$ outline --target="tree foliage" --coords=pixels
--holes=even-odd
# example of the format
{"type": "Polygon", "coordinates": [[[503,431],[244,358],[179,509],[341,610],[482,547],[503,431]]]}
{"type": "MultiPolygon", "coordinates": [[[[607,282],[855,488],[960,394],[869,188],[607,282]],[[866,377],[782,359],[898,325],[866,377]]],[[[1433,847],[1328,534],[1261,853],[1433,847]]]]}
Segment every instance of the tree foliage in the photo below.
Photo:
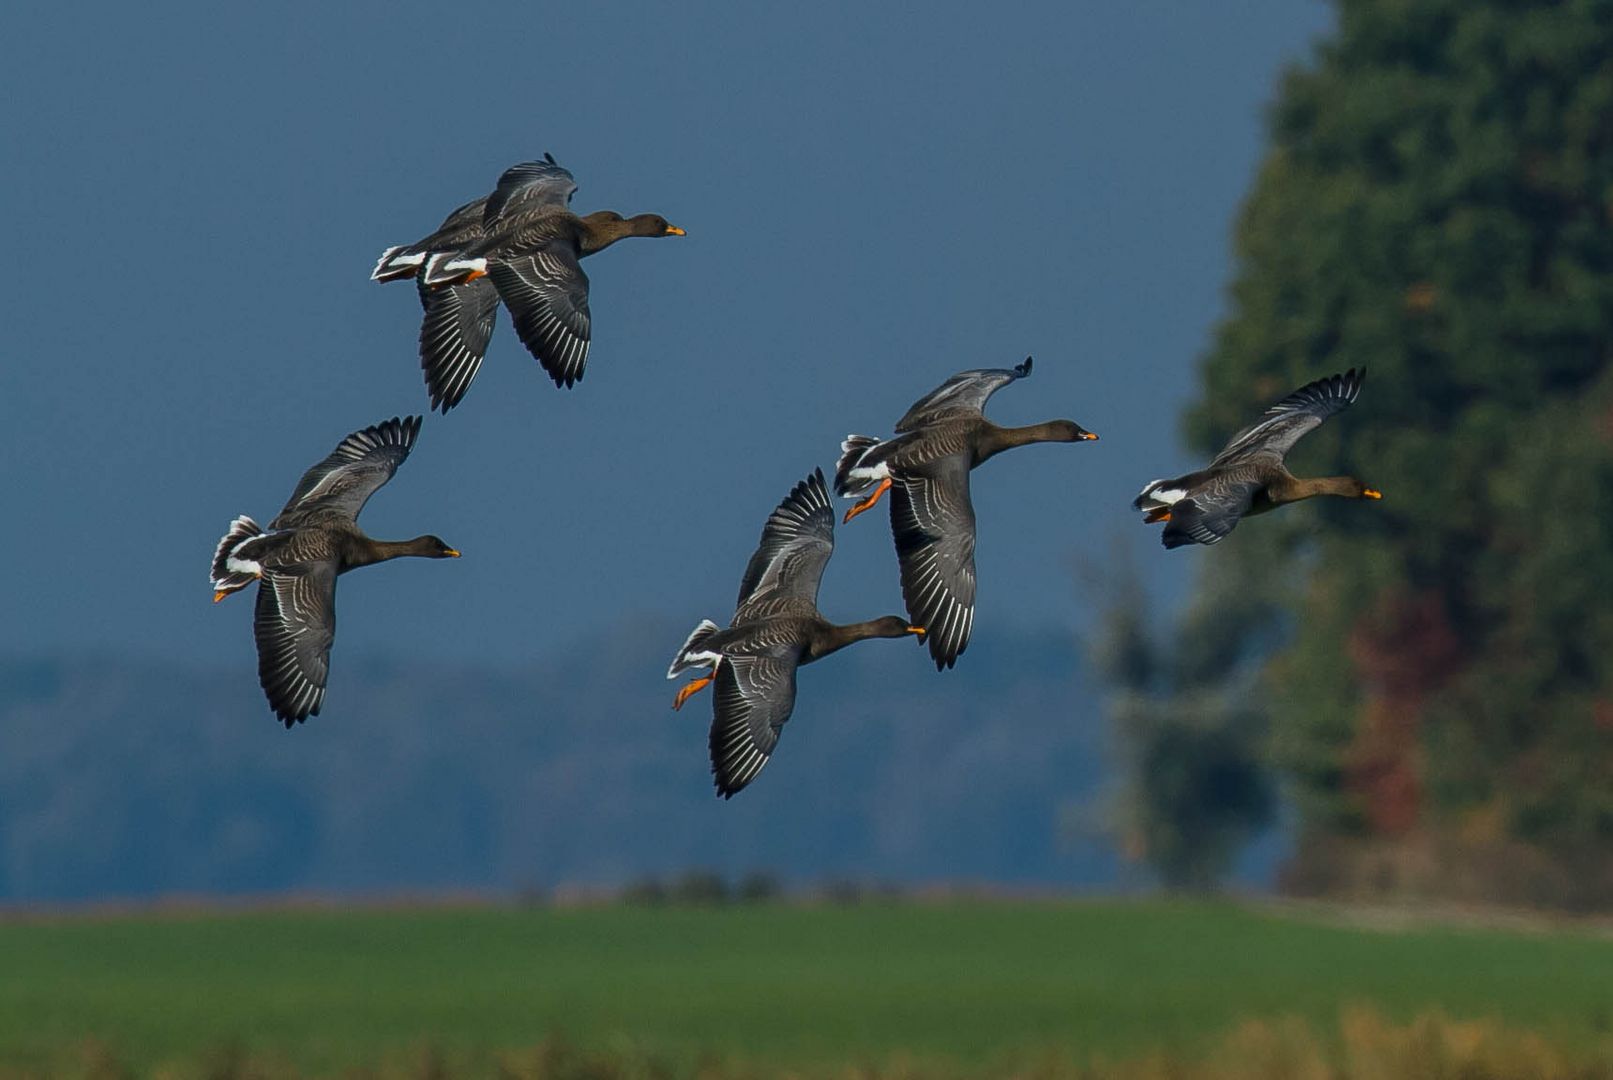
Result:
{"type": "Polygon", "coordinates": [[[1613,893],[1613,510],[1613,5],[1597,0],[1340,0],[1338,29],[1309,65],[1286,76],[1272,120],[1272,143],[1238,225],[1230,310],[1203,365],[1202,397],[1185,420],[1191,445],[1206,453],[1284,392],[1318,376],[1365,365],[1372,373],[1358,403],[1302,442],[1289,463],[1301,474],[1352,472],[1385,493],[1381,504],[1321,500],[1253,521],[1201,558],[1205,597],[1242,636],[1281,631],[1259,683],[1273,725],[1272,756],[1290,782],[1302,819],[1301,867],[1353,846],[1439,844],[1421,880],[1391,875],[1384,886],[1446,891],[1451,860],[1525,849],[1570,872],[1561,902],[1609,901],[1613,893]]]}
{"type": "MultiPolygon", "coordinates": [[[[1200,603],[1189,611],[1169,641],[1161,642],[1149,629],[1137,574],[1131,572],[1112,577],[1107,616],[1091,659],[1112,691],[1108,712],[1115,734],[1123,779],[1114,807],[1121,852],[1147,865],[1168,889],[1199,892],[1216,887],[1247,840],[1273,820],[1276,793],[1263,754],[1266,739],[1264,715],[1252,705],[1252,668],[1246,658],[1257,627],[1246,623],[1249,634],[1225,633],[1214,603],[1200,603]]],[[[1241,616],[1254,613],[1234,606],[1241,616]]]]}

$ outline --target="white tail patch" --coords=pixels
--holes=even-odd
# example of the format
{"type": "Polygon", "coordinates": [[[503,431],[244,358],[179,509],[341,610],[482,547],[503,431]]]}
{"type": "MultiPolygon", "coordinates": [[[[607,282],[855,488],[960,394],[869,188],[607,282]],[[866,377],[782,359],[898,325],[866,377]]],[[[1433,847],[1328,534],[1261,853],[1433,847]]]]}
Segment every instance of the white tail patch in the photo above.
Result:
{"type": "Polygon", "coordinates": [[[859,497],[890,476],[889,465],[884,461],[865,465],[872,451],[882,445],[881,441],[866,435],[848,435],[841,445],[842,453],[836,467],[834,489],[837,495],[844,498],[859,497]]]}
{"type": "Polygon", "coordinates": [[[847,476],[854,479],[873,481],[880,481],[890,477],[888,462],[882,461],[871,467],[861,466],[854,466],[847,471],[847,476]]]}
{"type": "Polygon", "coordinates": [[[395,246],[384,250],[370,276],[373,281],[386,282],[413,276],[417,270],[426,260],[426,252],[406,252],[403,246],[395,246]]]}
{"type": "Polygon", "coordinates": [[[376,280],[381,276],[389,261],[400,249],[397,245],[386,249],[381,255],[372,271],[371,280],[376,280]]]}
{"type": "Polygon", "coordinates": [[[215,551],[210,576],[215,589],[233,591],[244,587],[261,576],[263,567],[255,560],[238,554],[244,546],[264,535],[263,531],[250,517],[243,515],[234,520],[225,536],[221,539],[215,551]]]}
{"type": "Polygon", "coordinates": [[[716,624],[709,620],[703,618],[680,648],[668,670],[667,679],[673,679],[689,668],[710,665],[714,668],[721,657],[719,653],[698,648],[704,641],[720,629],[716,624]]]}
{"type": "Polygon", "coordinates": [[[245,574],[257,577],[262,577],[262,566],[255,561],[238,559],[232,556],[226,559],[226,569],[235,574],[245,574]]]}
{"type": "Polygon", "coordinates": [[[456,255],[439,253],[431,256],[425,265],[424,279],[427,284],[438,284],[456,281],[473,274],[485,274],[487,265],[486,258],[467,258],[456,255]]]}
{"type": "Polygon", "coordinates": [[[1140,509],[1151,509],[1167,507],[1175,504],[1187,495],[1187,490],[1183,488],[1173,488],[1161,486],[1168,482],[1161,479],[1150,482],[1139,494],[1134,505],[1140,509]]]}

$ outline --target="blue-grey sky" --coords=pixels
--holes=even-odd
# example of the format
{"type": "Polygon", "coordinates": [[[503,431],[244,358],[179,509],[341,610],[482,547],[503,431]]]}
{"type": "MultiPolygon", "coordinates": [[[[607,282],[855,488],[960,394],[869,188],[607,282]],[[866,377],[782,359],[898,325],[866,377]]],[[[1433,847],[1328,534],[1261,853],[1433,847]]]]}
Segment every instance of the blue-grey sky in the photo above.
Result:
{"type": "MultiPolygon", "coordinates": [[[[269,520],[305,469],[352,429],[426,407],[415,349],[420,312],[410,287],[366,280],[381,248],[418,238],[512,163],[550,151],[578,177],[577,210],[657,211],[689,231],[686,239],[626,242],[590,261],[595,339],[584,383],[556,391],[502,320],[479,379],[457,411],[428,417],[413,457],[367,509],[362,524],[382,538],[436,532],[466,553],[459,562],[390,564],[343,578],[335,674],[346,651],[518,661],[576,635],[649,615],[727,618],[742,568],[769,508],[851,430],[883,435],[911,401],[957,370],[1037,359],[1035,375],[994,399],[989,414],[1004,424],[1067,416],[1102,435],[1100,443],[1018,450],[977,472],[979,637],[1007,624],[1086,623],[1072,558],[1107,559],[1116,533],[1169,582],[1184,583],[1196,554],[1165,553],[1127,508],[1143,481],[1187,467],[1175,420],[1224,297],[1233,214],[1257,164],[1277,73],[1329,25],[1323,3],[1257,0],[1235,4],[937,4],[924,14],[862,5],[366,4],[306,6],[26,5],[5,16],[0,202],[7,210],[0,446],[6,526],[0,533],[1,649],[112,648],[251,668],[250,597],[212,606],[205,572],[214,544],[236,513],[269,520]]],[[[883,513],[842,528],[821,600],[842,621],[901,610],[894,556],[883,513]]]]}

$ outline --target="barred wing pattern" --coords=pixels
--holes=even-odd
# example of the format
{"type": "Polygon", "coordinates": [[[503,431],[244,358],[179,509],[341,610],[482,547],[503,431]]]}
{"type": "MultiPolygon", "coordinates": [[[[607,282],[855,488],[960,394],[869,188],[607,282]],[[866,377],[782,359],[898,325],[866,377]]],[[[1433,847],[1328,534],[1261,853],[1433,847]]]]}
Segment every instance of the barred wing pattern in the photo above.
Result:
{"type": "Polygon", "coordinates": [[[493,193],[487,197],[482,219],[483,228],[490,228],[507,213],[543,205],[565,208],[578,188],[573,175],[546,153],[544,160],[520,163],[507,169],[500,177],[493,193]]]}
{"type": "Polygon", "coordinates": [[[1263,457],[1279,463],[1300,438],[1355,401],[1366,378],[1366,369],[1352,370],[1317,380],[1298,389],[1267,410],[1259,421],[1235,435],[1211,463],[1210,469],[1263,457]]]}
{"type": "Polygon", "coordinates": [[[751,602],[786,597],[815,601],[823,573],[834,547],[834,512],[822,471],[815,469],[813,474],[797,484],[769,517],[756,550],[748,563],[739,591],[735,623],[744,621],[744,610],[751,602]]]}
{"type": "Polygon", "coordinates": [[[511,314],[519,338],[558,386],[570,387],[583,377],[591,336],[591,320],[589,310],[589,280],[580,265],[576,253],[557,243],[532,254],[489,261],[488,273],[511,314]]]}
{"type": "Polygon", "coordinates": [[[1033,359],[1028,356],[1023,363],[1012,369],[977,369],[958,373],[912,405],[895,426],[894,431],[899,434],[910,432],[924,425],[955,414],[979,415],[989,398],[998,390],[1014,381],[1029,375],[1033,359]]]}
{"type": "Polygon", "coordinates": [[[336,566],[334,559],[266,572],[258,590],[254,621],[261,685],[276,716],[288,727],[320,712],[328,678],[330,649],[334,638],[336,566]]]}
{"type": "Polygon", "coordinates": [[[408,455],[417,437],[421,421],[419,415],[401,419],[395,418],[348,435],[328,456],[305,473],[289,501],[270,525],[271,529],[289,527],[305,515],[316,512],[332,512],[352,519],[356,518],[371,495],[388,481],[408,455]]]}
{"type": "Polygon", "coordinates": [[[469,282],[435,287],[419,284],[420,295],[425,312],[419,338],[419,356],[432,407],[445,414],[460,402],[479,370],[495,326],[500,294],[490,278],[482,277],[469,282]]]}
{"type": "Polygon", "coordinates": [[[716,791],[726,799],[743,789],[759,774],[776,746],[782,727],[791,715],[795,701],[797,664],[794,658],[737,656],[725,657],[718,666],[715,678],[714,718],[708,741],[716,791]]]}
{"type": "Polygon", "coordinates": [[[1223,476],[1216,478],[1189,497],[1182,498],[1170,506],[1170,516],[1162,534],[1162,542],[1167,550],[1193,543],[1209,545],[1218,542],[1231,532],[1249,510],[1255,495],[1262,485],[1256,480],[1223,476]]]}
{"type": "Polygon", "coordinates": [[[971,504],[968,462],[962,455],[951,455],[922,473],[898,474],[892,480],[890,518],[899,561],[902,593],[911,621],[926,630],[925,641],[938,669],[950,668],[967,648],[972,630],[976,590],[975,567],[975,516],[971,504]]]}

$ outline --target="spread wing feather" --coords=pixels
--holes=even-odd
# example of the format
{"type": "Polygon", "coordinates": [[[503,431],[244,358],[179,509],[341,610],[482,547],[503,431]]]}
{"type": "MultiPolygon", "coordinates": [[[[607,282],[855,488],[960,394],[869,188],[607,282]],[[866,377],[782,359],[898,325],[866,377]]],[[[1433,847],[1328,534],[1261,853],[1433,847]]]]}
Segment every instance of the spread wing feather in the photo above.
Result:
{"type": "Polygon", "coordinates": [[[290,499],[271,525],[271,529],[289,527],[305,515],[316,512],[334,512],[354,520],[371,495],[388,481],[408,455],[417,437],[421,421],[419,415],[405,418],[394,418],[348,435],[329,455],[305,473],[290,499]]]}
{"type": "Polygon", "coordinates": [[[420,360],[432,406],[445,413],[460,402],[479,370],[495,326],[499,295],[496,287],[489,278],[483,277],[469,282],[435,287],[420,284],[419,291],[425,311],[419,338],[420,360]]]}
{"type": "Polygon", "coordinates": [[[1210,464],[1210,469],[1259,458],[1280,462],[1300,438],[1355,401],[1366,378],[1366,369],[1352,370],[1317,380],[1298,389],[1267,410],[1260,420],[1236,434],[1210,464]]]}
{"type": "Polygon", "coordinates": [[[336,565],[332,559],[266,572],[259,587],[253,628],[258,650],[260,683],[276,716],[289,726],[321,711],[329,669],[329,654],[334,637],[336,565]]]}
{"type": "Polygon", "coordinates": [[[796,691],[796,662],[793,658],[740,656],[723,658],[715,675],[714,716],[709,739],[712,771],[717,792],[727,799],[749,784],[767,763],[777,744],[782,727],[792,714],[796,691]]]}
{"type": "Polygon", "coordinates": [[[1030,374],[1033,359],[1028,358],[1014,369],[978,369],[957,373],[912,405],[895,426],[895,432],[901,434],[946,417],[959,414],[976,415],[981,413],[986,402],[997,390],[1030,374]]]}
{"type": "MultiPolygon", "coordinates": [[[[798,598],[815,602],[824,569],[834,550],[834,512],[822,471],[815,469],[813,474],[798,483],[771,514],[763,530],[760,541],[746,568],[739,591],[737,606],[741,612],[750,602],[781,597],[798,598]]],[[[737,613],[735,622],[743,621],[737,613]]]]}
{"type": "Polygon", "coordinates": [[[926,629],[925,640],[938,669],[951,667],[967,647],[972,632],[976,587],[974,556],[976,536],[967,460],[961,455],[951,455],[923,472],[894,475],[891,493],[891,524],[899,561],[903,597],[911,622],[926,629]]]}
{"type": "Polygon", "coordinates": [[[507,169],[500,177],[494,192],[487,197],[482,218],[483,228],[490,228],[506,213],[543,205],[566,207],[577,188],[573,174],[555,162],[552,156],[545,154],[544,160],[520,163],[507,169]]]}
{"type": "Polygon", "coordinates": [[[1188,497],[1180,499],[1169,507],[1170,517],[1162,533],[1162,542],[1166,548],[1171,549],[1193,543],[1209,545],[1218,542],[1232,531],[1250,507],[1260,484],[1258,480],[1218,477],[1188,497]]]}
{"type": "Polygon", "coordinates": [[[509,309],[519,338],[558,386],[570,387],[583,376],[591,337],[591,320],[589,310],[589,282],[574,251],[558,243],[536,252],[489,262],[488,272],[503,302],[509,309]]]}

